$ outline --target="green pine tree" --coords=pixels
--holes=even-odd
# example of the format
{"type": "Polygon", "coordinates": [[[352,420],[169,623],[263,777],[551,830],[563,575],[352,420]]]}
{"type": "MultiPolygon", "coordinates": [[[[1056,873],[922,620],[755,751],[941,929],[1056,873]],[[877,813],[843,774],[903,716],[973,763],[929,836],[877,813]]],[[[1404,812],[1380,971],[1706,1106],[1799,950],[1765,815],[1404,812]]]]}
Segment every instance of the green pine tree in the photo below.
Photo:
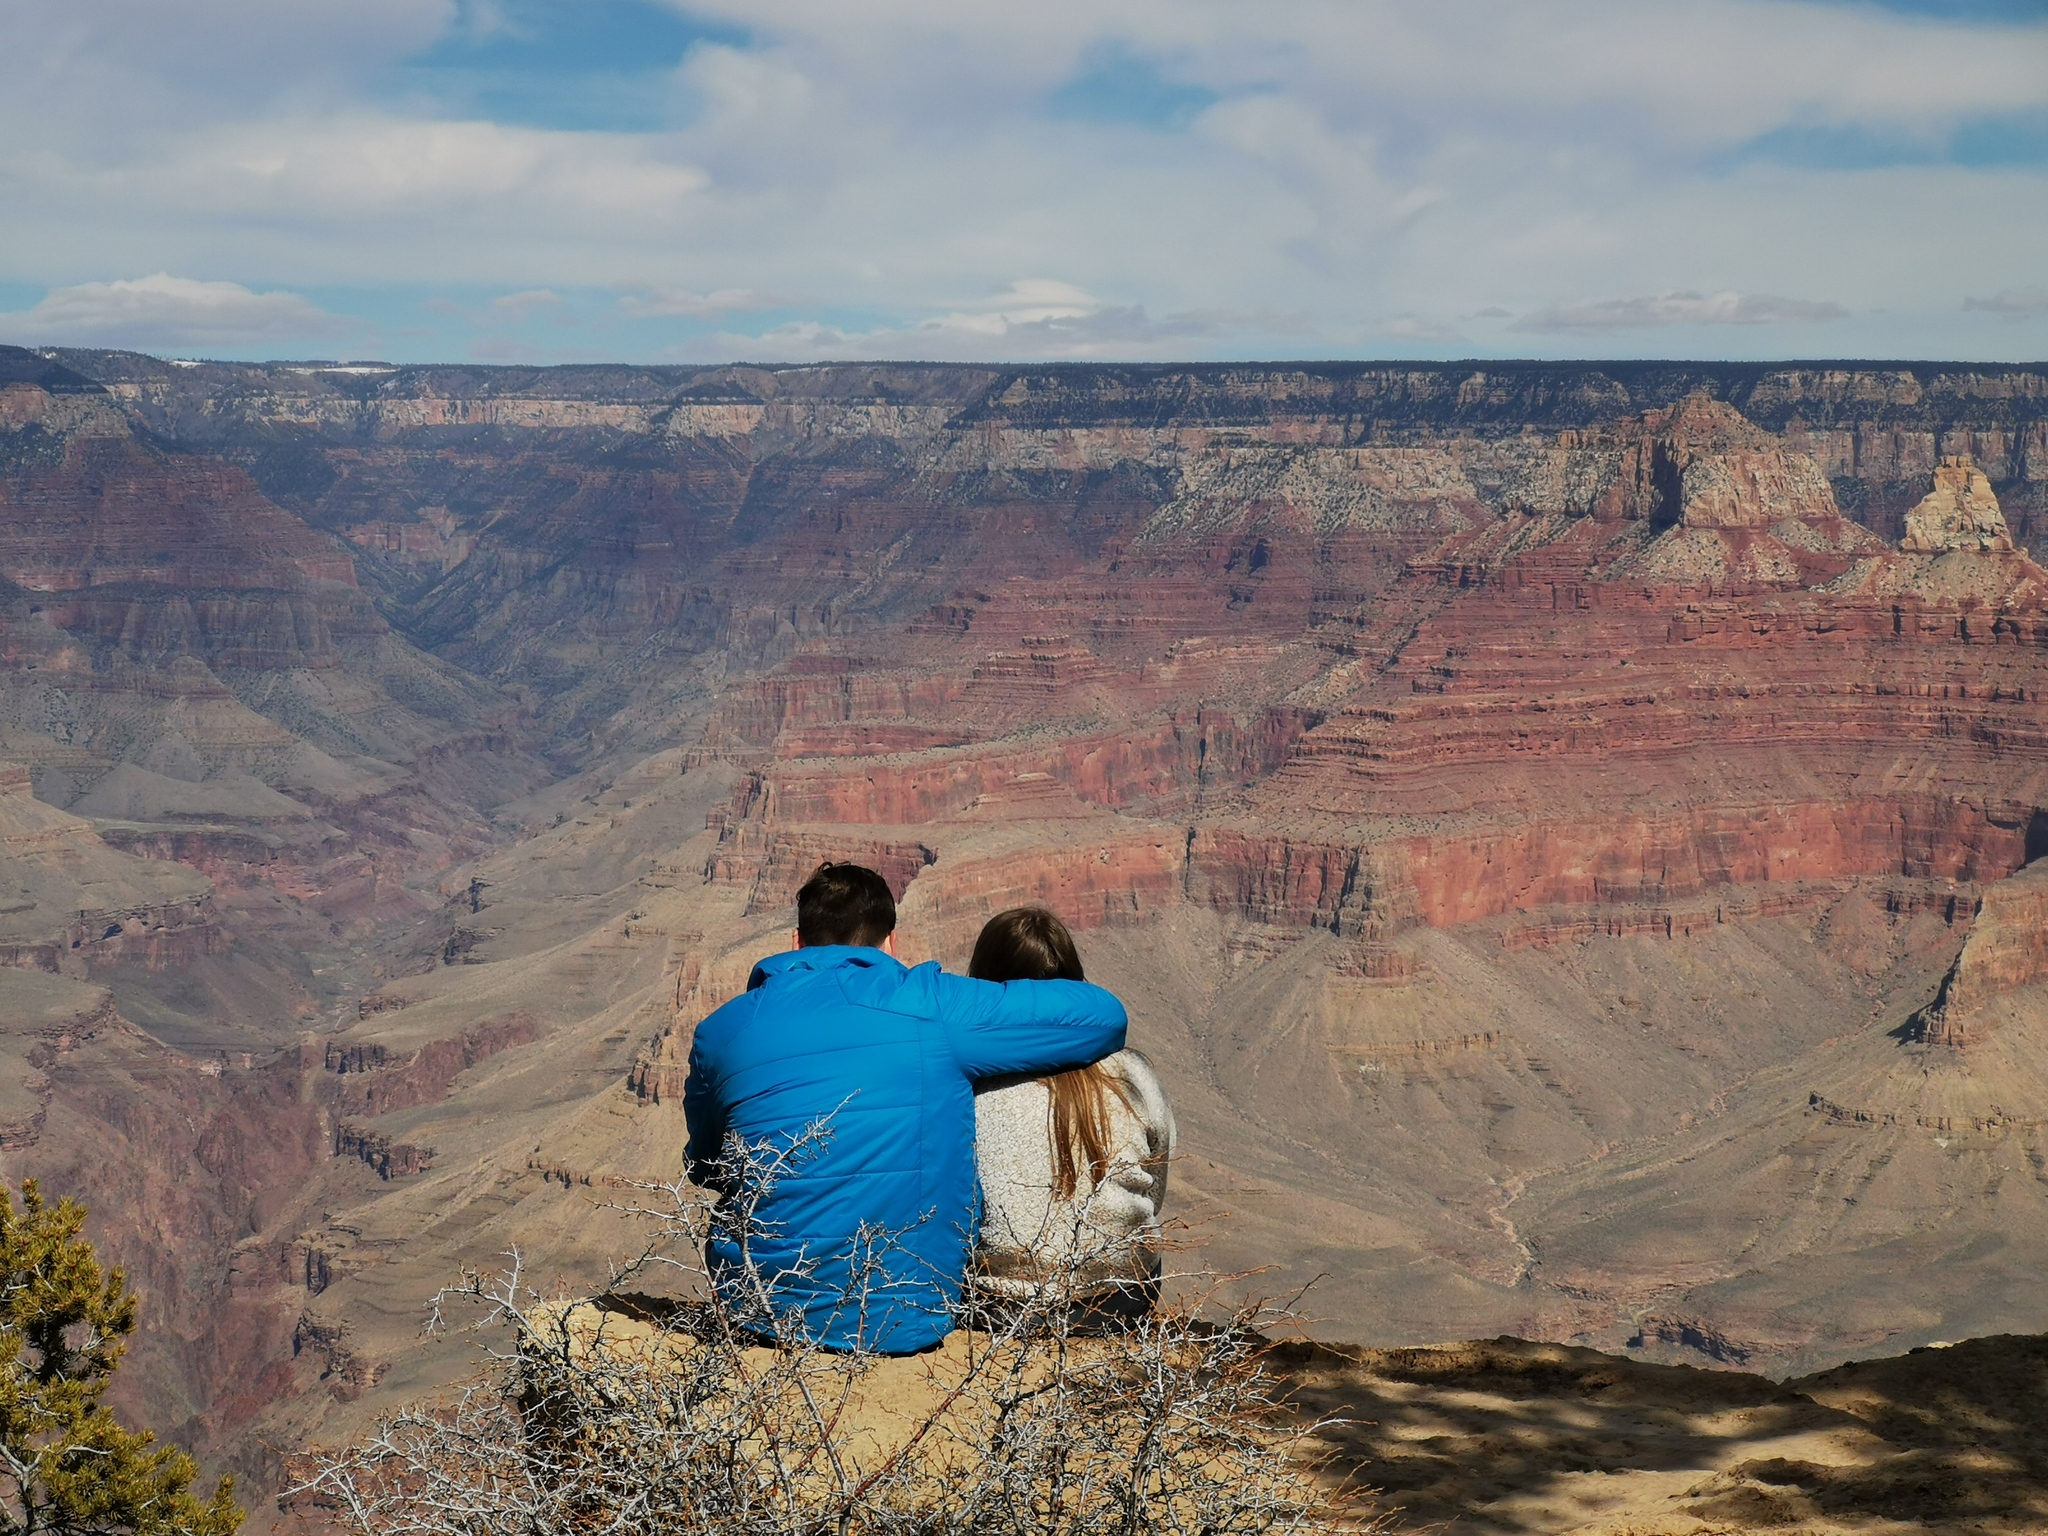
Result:
{"type": "Polygon", "coordinates": [[[243,1519],[225,1477],[205,1503],[190,1491],[197,1469],[191,1458],[175,1447],[155,1447],[152,1433],[124,1431],[102,1400],[136,1323],[137,1301],[119,1268],[104,1270],[81,1230],[87,1212],[68,1198],[51,1207],[32,1179],[23,1183],[21,1208],[0,1186],[0,1536],[232,1536],[243,1519]]]}

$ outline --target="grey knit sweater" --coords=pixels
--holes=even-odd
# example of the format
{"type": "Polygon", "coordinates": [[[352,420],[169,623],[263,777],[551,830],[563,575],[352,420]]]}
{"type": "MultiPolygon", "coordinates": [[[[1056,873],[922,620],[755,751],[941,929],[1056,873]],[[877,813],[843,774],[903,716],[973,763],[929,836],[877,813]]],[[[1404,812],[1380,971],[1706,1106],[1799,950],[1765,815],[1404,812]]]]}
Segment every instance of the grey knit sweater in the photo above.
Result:
{"type": "Polygon", "coordinates": [[[983,1201],[982,1226],[976,1257],[977,1284],[995,1295],[1026,1299],[1071,1266],[1079,1294],[1158,1274],[1159,1217],[1167,1187],[1168,1161],[1177,1147],[1174,1117],[1158,1078],[1144,1055],[1127,1049],[1104,1059],[1102,1065],[1129,1086],[1133,1107],[1111,1096],[1109,1166],[1100,1187],[1090,1187],[1086,1169],[1073,1200],[1055,1197],[1050,1092],[1042,1078],[990,1080],[976,1089],[976,1156],[983,1201]]]}

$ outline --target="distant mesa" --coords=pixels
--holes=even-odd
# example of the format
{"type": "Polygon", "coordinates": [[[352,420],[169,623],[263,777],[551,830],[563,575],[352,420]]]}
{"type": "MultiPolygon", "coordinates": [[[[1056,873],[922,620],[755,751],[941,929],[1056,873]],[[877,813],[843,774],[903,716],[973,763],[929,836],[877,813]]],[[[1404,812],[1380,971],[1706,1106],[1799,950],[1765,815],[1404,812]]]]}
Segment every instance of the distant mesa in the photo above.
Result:
{"type": "Polygon", "coordinates": [[[1906,515],[1901,550],[1910,553],[1937,554],[1954,551],[2011,552],[2015,547],[2002,511],[1987,477],[1968,455],[1943,456],[1935,470],[1935,488],[1906,515]]]}

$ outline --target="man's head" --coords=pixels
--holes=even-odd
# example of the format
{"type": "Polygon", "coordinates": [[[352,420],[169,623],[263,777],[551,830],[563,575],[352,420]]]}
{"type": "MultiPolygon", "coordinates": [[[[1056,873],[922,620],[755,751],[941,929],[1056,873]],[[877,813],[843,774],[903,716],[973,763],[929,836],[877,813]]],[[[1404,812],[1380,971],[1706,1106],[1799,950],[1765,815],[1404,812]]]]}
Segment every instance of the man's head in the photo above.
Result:
{"type": "Polygon", "coordinates": [[[896,927],[895,901],[883,876],[857,864],[828,862],[820,865],[797,894],[797,946],[844,945],[884,947],[896,927]]]}

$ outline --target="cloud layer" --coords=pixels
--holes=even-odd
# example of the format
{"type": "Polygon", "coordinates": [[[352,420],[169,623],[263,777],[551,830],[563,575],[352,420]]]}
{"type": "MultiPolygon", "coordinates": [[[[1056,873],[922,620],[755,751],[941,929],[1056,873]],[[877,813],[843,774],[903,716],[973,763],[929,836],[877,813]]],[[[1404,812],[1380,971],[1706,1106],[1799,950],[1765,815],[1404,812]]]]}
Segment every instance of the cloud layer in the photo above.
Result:
{"type": "Polygon", "coordinates": [[[5,337],[264,350],[334,337],[345,313],[381,355],[1115,357],[1656,351],[1684,354],[1984,355],[2040,353],[2037,254],[2048,239],[2048,23],[2037,9],[1784,0],[1269,0],[1043,0],[1029,7],[962,6],[947,0],[261,0],[18,0],[0,12],[0,44],[20,65],[0,99],[0,283],[20,294],[5,337]]]}
{"type": "Polygon", "coordinates": [[[1964,309],[2017,317],[2048,313],[2048,287],[2035,287],[2027,290],[2010,290],[1988,297],[1969,297],[1964,300],[1964,309]]]}
{"type": "Polygon", "coordinates": [[[345,335],[361,326],[325,312],[299,295],[282,291],[256,292],[231,281],[198,281],[161,273],[139,279],[85,283],[54,289],[28,311],[0,315],[0,335],[36,342],[145,347],[231,349],[276,342],[345,335]]]}
{"type": "Polygon", "coordinates": [[[1720,325],[1805,325],[1846,319],[1850,312],[1839,303],[1727,292],[1709,295],[1684,290],[1648,297],[1604,300],[1541,310],[1515,319],[1509,330],[1534,332],[1590,332],[1677,326],[1720,325]]]}

